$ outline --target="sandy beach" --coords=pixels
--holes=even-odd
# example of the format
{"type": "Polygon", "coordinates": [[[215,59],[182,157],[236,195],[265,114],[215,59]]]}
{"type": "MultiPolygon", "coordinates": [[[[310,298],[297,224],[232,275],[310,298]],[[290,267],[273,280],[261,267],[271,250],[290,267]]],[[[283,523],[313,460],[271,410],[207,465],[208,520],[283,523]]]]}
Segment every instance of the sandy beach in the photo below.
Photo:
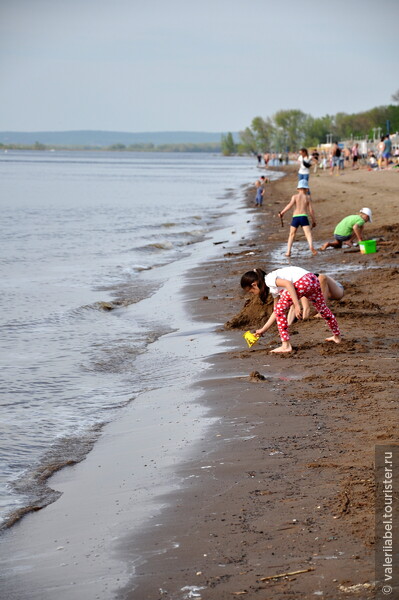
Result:
{"type": "MultiPolygon", "coordinates": [[[[374,598],[374,446],[397,442],[396,400],[398,375],[394,367],[397,351],[398,226],[396,222],[399,176],[396,172],[345,171],[339,178],[324,172],[310,177],[317,224],[314,234],[316,248],[329,239],[338,220],[367,206],[373,211],[373,223],[366,225],[365,238],[378,237],[378,253],[363,255],[357,250],[328,250],[312,258],[302,232],[295,243],[290,264],[332,275],[345,286],[344,299],[329,303],[340,324],[344,341],[338,345],[323,342],[328,331],[323,320],[313,318],[291,326],[293,352],[283,356],[269,354],[279,341],[275,328],[249,350],[241,334],[261,326],[270,307],[247,299],[239,284],[242,273],[257,266],[267,271],[289,263],[285,255],[289,217],[282,228],[278,215],[296,189],[296,168],[288,166],[285,177],[268,185],[262,210],[253,208],[254,189],[247,189],[241,230],[235,226],[221,232],[213,243],[218,255],[197,266],[189,266],[182,293],[185,307],[199,325],[187,338],[162,338],[165,348],[175,343],[187,365],[187,381],[193,389],[193,399],[173,385],[150,393],[151,412],[141,402],[125,411],[123,418],[107,427],[85,462],[60,472],[48,483],[64,493],[60,500],[14,525],[4,538],[4,548],[14,557],[7,562],[26,577],[6,580],[7,597],[16,600],[63,598],[138,600],[184,599],[222,600],[236,597],[281,600],[319,596],[326,598],[374,598]],[[196,344],[201,345],[208,367],[192,387],[190,373],[196,344]],[[163,473],[154,511],[149,493],[154,484],[156,468],[163,473]],[[138,497],[134,485],[138,469],[148,478],[138,497]],[[175,412],[170,412],[164,399],[180,394],[175,412]],[[223,351],[206,354],[209,335],[223,351]],[[138,457],[132,455],[131,436],[139,436],[138,457]],[[131,524],[148,523],[138,531],[131,524]],[[41,572],[35,568],[35,561],[41,561],[41,572]],[[182,425],[162,428],[168,422],[182,425]],[[75,585],[81,575],[85,585],[75,585]],[[180,437],[170,440],[172,430],[180,437]]],[[[173,299],[171,283],[163,297],[173,299]]]]}
{"type": "MultiPolygon", "coordinates": [[[[311,176],[311,188],[318,225],[314,232],[317,248],[331,236],[338,220],[367,206],[373,211],[373,223],[366,226],[365,238],[379,238],[377,254],[363,255],[357,250],[329,250],[312,258],[302,234],[294,245],[291,264],[335,276],[345,286],[345,296],[340,302],[329,302],[344,335],[342,345],[328,344],[323,341],[328,329],[321,318],[298,323],[292,327],[293,353],[279,357],[268,352],[279,343],[276,329],[248,351],[241,333],[263,325],[260,304],[244,308],[245,298],[239,286],[240,274],[259,265],[267,271],[287,263],[284,255],[289,225],[282,228],[276,213],[287,203],[296,186],[296,170],[288,166],[286,177],[268,187],[262,211],[252,214],[253,234],[237,242],[235,250],[221,248],[219,258],[191,272],[186,290],[198,320],[221,322],[219,335],[237,348],[208,359],[214,364],[209,378],[200,382],[203,403],[218,420],[180,473],[190,483],[168,500],[170,508],[163,512],[162,527],[148,529],[135,543],[149,558],[139,567],[133,591],[129,586],[119,597],[134,600],[193,597],[212,600],[236,597],[285,599],[319,597],[331,599],[353,597],[365,599],[374,597],[374,446],[397,442],[396,395],[398,376],[394,366],[397,353],[397,305],[395,293],[399,280],[397,231],[398,172],[347,171],[338,177],[323,173],[311,176]],[[254,371],[265,378],[250,377],[254,371]]],[[[248,191],[247,206],[253,205],[253,190],[248,191]]]]}

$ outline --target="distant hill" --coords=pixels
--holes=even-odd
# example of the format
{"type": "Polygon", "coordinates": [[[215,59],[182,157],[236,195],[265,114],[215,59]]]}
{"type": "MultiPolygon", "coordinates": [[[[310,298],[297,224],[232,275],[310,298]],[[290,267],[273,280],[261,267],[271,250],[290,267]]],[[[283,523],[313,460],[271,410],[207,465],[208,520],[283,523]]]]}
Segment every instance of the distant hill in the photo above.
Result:
{"type": "MultiPolygon", "coordinates": [[[[0,132],[0,144],[11,144],[32,145],[38,142],[47,146],[73,146],[96,147],[106,147],[116,144],[122,144],[127,146],[137,144],[153,144],[156,146],[164,144],[192,144],[219,143],[223,134],[224,133],[179,131],[171,132],[121,132],[81,130],[77,131],[33,132],[0,132]]],[[[233,133],[234,138],[238,140],[238,133],[233,133]]]]}

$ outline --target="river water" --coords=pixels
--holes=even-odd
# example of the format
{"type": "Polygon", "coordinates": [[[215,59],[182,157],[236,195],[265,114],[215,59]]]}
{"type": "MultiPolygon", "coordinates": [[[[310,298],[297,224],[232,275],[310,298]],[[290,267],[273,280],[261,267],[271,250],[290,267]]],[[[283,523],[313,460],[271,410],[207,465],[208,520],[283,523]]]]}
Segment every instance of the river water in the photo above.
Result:
{"type": "MultiPolygon", "coordinates": [[[[43,483],[48,474],[85,456],[97,439],[102,426],[115,418],[117,411],[153,385],[153,374],[137,358],[145,354],[150,344],[171,330],[171,324],[152,310],[146,313],[146,301],[164,283],[161,266],[173,263],[177,265],[194,250],[196,244],[224,225],[226,213],[233,213],[241,203],[243,186],[258,177],[254,159],[244,157],[226,158],[209,154],[161,154],[86,152],[9,152],[0,155],[0,175],[2,235],[0,242],[0,265],[3,285],[2,298],[0,357],[1,364],[0,485],[0,515],[4,523],[20,509],[32,505],[41,506],[57,498],[43,483]]],[[[163,364],[164,373],[177,366],[163,364]]]]}

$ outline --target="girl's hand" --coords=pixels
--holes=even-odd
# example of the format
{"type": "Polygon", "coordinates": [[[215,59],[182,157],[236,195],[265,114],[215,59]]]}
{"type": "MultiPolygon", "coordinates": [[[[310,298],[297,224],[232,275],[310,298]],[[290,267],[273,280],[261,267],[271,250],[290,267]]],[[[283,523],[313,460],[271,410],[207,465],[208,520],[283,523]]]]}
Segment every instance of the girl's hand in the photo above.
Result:
{"type": "Polygon", "coordinates": [[[254,335],[256,335],[258,337],[262,337],[263,333],[263,330],[261,329],[259,329],[255,331],[254,335]]]}
{"type": "Polygon", "coordinates": [[[296,316],[298,320],[302,319],[302,312],[301,307],[299,304],[295,306],[294,307],[295,316],[296,316]]]}

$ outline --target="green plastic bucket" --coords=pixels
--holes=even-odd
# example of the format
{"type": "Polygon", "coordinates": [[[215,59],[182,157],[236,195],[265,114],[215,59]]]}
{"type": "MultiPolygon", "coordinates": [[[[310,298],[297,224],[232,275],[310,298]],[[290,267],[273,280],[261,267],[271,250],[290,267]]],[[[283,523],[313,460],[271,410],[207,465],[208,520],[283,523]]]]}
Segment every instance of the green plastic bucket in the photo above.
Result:
{"type": "Polygon", "coordinates": [[[376,253],[377,248],[376,241],[377,240],[365,240],[367,241],[363,241],[359,242],[360,252],[363,254],[367,254],[376,253]]]}

